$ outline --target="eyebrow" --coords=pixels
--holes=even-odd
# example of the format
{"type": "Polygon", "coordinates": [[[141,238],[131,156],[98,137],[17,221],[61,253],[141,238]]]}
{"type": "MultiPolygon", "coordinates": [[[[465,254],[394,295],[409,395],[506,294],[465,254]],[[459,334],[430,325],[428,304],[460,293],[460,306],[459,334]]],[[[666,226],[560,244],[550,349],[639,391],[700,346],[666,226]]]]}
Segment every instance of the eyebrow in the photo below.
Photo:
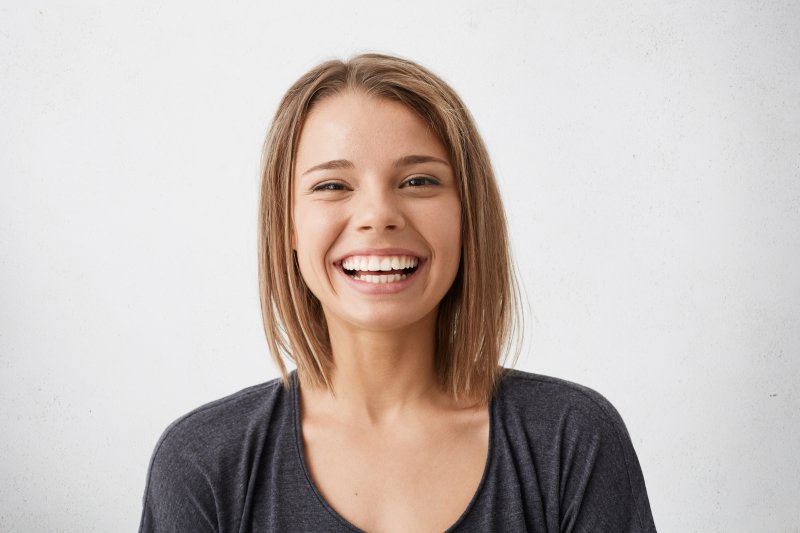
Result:
{"type": "Polygon", "coordinates": [[[433,162],[443,164],[449,167],[451,165],[446,161],[437,157],[425,155],[409,155],[400,158],[394,162],[393,167],[398,168],[417,164],[433,162]]]}
{"type": "Polygon", "coordinates": [[[350,169],[355,168],[354,164],[348,160],[340,159],[338,160],[333,160],[322,163],[314,166],[306,170],[303,174],[304,175],[308,174],[314,171],[322,170],[343,169],[350,169]]]}
{"type": "MultiPolygon", "coordinates": [[[[425,155],[408,155],[398,159],[393,163],[393,167],[398,168],[425,163],[438,163],[443,164],[449,167],[451,165],[446,161],[437,157],[425,155]]],[[[303,172],[303,176],[315,171],[324,170],[349,169],[355,168],[355,166],[351,161],[343,159],[339,159],[321,163],[310,168],[303,172]]]]}

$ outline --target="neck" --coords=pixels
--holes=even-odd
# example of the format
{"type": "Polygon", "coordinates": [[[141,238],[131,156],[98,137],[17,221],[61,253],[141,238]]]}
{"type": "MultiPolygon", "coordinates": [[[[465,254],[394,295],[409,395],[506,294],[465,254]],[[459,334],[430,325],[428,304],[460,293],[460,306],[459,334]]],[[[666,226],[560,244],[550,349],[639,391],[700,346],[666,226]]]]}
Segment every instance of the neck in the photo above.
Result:
{"type": "Polygon", "coordinates": [[[304,391],[303,397],[336,416],[373,424],[390,423],[405,413],[430,403],[443,401],[445,395],[438,386],[435,370],[435,342],[436,310],[422,321],[400,330],[388,331],[372,331],[358,330],[329,320],[328,326],[335,367],[331,376],[333,391],[318,389],[304,391]]]}

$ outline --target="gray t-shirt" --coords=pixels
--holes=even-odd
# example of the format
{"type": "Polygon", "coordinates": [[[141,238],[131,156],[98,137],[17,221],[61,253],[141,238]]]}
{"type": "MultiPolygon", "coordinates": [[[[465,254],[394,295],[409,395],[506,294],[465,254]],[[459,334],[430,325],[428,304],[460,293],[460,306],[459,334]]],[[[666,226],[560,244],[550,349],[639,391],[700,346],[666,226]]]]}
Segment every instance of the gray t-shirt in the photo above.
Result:
{"type": "MultiPolygon", "coordinates": [[[[612,405],[595,391],[566,381],[508,369],[490,405],[490,443],[484,474],[473,499],[449,532],[655,532],[641,469],[624,423],[612,405]]],[[[316,488],[305,463],[301,434],[298,386],[294,371],[288,390],[279,379],[251,387],[192,411],[172,424],[159,440],[152,458],[145,493],[140,532],[348,532],[361,531],[336,513],[316,488]]]]}

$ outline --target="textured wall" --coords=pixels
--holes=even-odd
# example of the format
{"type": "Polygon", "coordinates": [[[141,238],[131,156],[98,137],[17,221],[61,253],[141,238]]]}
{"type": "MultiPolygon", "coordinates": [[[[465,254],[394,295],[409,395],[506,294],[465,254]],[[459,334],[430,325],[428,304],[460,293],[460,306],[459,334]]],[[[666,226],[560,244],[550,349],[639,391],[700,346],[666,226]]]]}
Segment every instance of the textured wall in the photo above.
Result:
{"type": "Polygon", "coordinates": [[[196,405],[277,375],[265,352],[256,293],[255,236],[258,150],[280,94],[299,74],[322,59],[371,49],[399,53],[428,65],[452,83],[471,107],[492,154],[505,196],[517,261],[529,301],[526,348],[518,367],[582,382],[602,392],[617,406],[628,424],[644,470],[656,522],[661,531],[798,531],[800,491],[800,275],[800,8],[796,2],[736,1],[710,4],[683,2],[349,2],[241,3],[227,9],[203,7],[197,2],[80,3],[4,2],[0,7],[0,423],[0,531],[106,532],[136,529],[149,454],[167,423],[196,405]]]}

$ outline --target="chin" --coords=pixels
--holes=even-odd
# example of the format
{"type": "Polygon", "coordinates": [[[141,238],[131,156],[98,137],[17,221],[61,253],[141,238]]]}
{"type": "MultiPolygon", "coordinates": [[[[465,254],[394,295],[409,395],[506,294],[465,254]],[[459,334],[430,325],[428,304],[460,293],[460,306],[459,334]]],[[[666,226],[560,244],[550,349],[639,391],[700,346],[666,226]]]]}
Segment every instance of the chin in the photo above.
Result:
{"type": "Polygon", "coordinates": [[[400,312],[396,309],[377,309],[370,307],[360,313],[354,314],[349,317],[335,317],[327,316],[330,327],[331,317],[336,321],[342,321],[347,324],[348,329],[351,329],[383,333],[399,332],[411,328],[419,328],[429,320],[436,321],[436,310],[420,313],[409,313],[407,309],[400,312]]]}

